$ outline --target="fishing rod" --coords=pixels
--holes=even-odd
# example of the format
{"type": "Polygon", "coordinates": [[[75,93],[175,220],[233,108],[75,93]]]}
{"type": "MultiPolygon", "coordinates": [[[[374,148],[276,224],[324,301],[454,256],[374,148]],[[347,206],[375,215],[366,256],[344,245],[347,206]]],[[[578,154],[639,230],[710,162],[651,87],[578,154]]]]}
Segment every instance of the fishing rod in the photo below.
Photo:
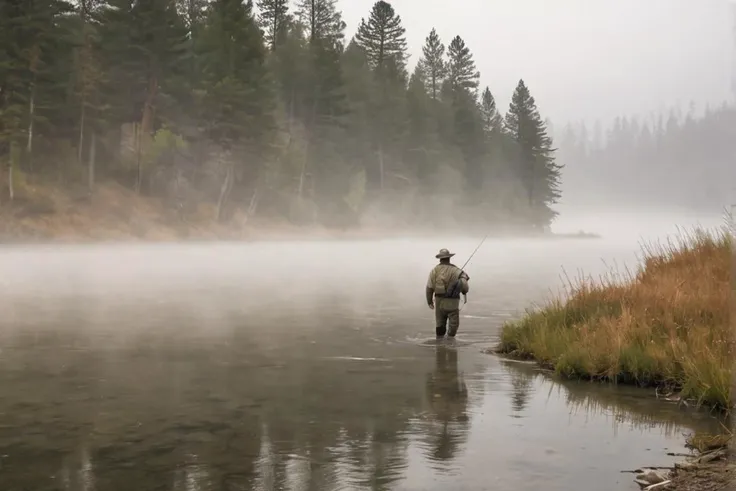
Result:
{"type": "Polygon", "coordinates": [[[465,263],[460,269],[463,271],[467,265],[477,252],[483,244],[489,235],[487,233],[471,255],[470,256],[465,263]]]}

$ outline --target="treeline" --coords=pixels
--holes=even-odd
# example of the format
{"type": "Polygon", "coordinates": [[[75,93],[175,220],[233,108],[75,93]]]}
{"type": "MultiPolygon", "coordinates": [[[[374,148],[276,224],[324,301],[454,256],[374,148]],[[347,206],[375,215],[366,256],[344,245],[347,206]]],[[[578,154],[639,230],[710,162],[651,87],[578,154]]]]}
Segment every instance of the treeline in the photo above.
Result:
{"type": "Polygon", "coordinates": [[[71,189],[93,192],[98,178],[113,180],[142,194],[158,197],[183,213],[195,213],[208,203],[215,219],[226,222],[236,213],[303,224],[346,226],[362,224],[405,225],[498,224],[540,228],[556,216],[550,206],[560,198],[560,166],[556,164],[550,136],[527,86],[520,80],[507,113],[500,114],[490,88],[481,89],[472,52],[459,35],[445,45],[434,29],[427,37],[421,58],[409,75],[407,47],[401,18],[389,3],[378,0],[349,41],[335,0],[299,0],[295,7],[285,0],[174,0],[14,0],[0,3],[0,157],[7,165],[3,197],[14,199],[28,180],[53,180],[71,189]]]}
{"type": "Polygon", "coordinates": [[[736,202],[736,106],[724,105],[720,107],[707,109],[702,115],[695,116],[692,110],[686,114],[672,109],[667,117],[659,115],[642,121],[636,118],[620,117],[615,119],[606,131],[598,124],[590,128],[583,124],[568,125],[560,136],[559,158],[563,159],[566,165],[565,184],[576,194],[584,199],[629,205],[679,206],[702,210],[715,210],[736,202]]]}

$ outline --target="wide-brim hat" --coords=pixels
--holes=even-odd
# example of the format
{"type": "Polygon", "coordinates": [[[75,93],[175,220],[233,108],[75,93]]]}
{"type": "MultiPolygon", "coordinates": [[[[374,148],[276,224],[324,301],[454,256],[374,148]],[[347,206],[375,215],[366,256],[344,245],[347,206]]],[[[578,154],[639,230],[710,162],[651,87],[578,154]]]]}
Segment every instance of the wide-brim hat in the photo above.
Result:
{"type": "Polygon", "coordinates": [[[437,259],[449,258],[453,257],[455,255],[454,253],[450,253],[449,250],[442,248],[436,256],[437,259]]]}

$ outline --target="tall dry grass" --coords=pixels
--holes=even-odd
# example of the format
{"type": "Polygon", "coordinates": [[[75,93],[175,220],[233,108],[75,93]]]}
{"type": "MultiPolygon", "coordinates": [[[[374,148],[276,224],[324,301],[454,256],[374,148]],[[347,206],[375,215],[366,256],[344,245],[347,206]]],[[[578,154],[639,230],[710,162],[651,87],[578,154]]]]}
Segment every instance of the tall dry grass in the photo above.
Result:
{"type": "Polygon", "coordinates": [[[518,357],[534,359],[564,376],[651,386],[664,386],[681,391],[683,397],[696,400],[700,404],[723,408],[731,408],[731,380],[734,351],[733,333],[728,319],[731,294],[732,235],[725,229],[714,232],[697,231],[685,235],[676,243],[644,247],[643,265],[623,282],[604,279],[600,281],[584,280],[572,285],[566,300],[556,298],[540,309],[529,311],[521,320],[505,324],[497,351],[518,357]]]}

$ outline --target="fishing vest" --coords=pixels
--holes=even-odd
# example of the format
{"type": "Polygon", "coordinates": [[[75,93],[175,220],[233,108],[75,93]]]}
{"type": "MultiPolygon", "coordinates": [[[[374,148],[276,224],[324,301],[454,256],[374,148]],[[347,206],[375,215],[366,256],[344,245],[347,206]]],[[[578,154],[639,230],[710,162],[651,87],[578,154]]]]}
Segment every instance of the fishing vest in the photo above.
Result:
{"type": "Polygon", "coordinates": [[[432,270],[433,286],[435,296],[445,298],[452,298],[459,299],[461,291],[460,285],[456,285],[459,282],[461,271],[457,266],[450,264],[439,264],[432,270]]]}

